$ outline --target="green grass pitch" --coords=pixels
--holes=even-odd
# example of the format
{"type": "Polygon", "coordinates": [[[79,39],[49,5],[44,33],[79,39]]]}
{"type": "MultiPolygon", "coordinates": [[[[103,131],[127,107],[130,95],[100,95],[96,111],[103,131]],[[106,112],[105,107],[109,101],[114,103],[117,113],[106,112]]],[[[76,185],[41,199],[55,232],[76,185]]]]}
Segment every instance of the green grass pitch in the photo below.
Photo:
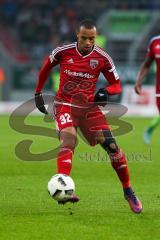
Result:
{"type": "MultiPolygon", "coordinates": [[[[67,240],[141,240],[159,239],[160,233],[160,153],[159,149],[160,145],[159,137],[160,133],[159,127],[153,135],[151,146],[146,146],[142,140],[142,134],[150,120],[146,118],[126,118],[133,126],[133,130],[129,133],[125,135],[117,137],[117,141],[128,157],[132,184],[137,194],[142,201],[143,205],[143,213],[138,215],[131,212],[127,203],[124,199],[121,186],[115,173],[112,169],[109,163],[105,161],[105,152],[98,146],[93,148],[84,143],[81,138],[77,147],[73,161],[72,176],[75,182],[77,195],[81,198],[80,202],[74,205],[68,204],[61,206],[48,196],[46,185],[49,179],[56,172],[56,161],[52,159],[48,161],[24,161],[19,159],[15,154],[15,147],[17,143],[25,139],[34,140],[30,149],[32,153],[39,154],[50,150],[58,146],[58,142],[55,138],[18,133],[9,127],[9,116],[0,116],[0,239],[15,240],[39,239],[44,240],[54,239],[67,240]]],[[[29,124],[40,125],[44,127],[53,128],[52,123],[47,123],[43,121],[43,117],[37,116],[31,116],[25,121],[29,124]]]]}

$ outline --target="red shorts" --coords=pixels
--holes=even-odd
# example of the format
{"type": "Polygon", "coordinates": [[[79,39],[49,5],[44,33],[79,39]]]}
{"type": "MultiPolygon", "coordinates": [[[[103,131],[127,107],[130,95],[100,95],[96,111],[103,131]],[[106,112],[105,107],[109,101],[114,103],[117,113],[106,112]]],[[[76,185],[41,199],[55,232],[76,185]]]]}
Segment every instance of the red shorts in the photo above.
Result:
{"type": "Polygon", "coordinates": [[[105,115],[102,112],[98,106],[93,106],[89,108],[81,108],[70,106],[58,104],[56,104],[55,107],[55,113],[56,127],[58,131],[60,131],[65,128],[70,126],[79,127],[83,135],[92,147],[93,146],[97,144],[97,142],[96,135],[97,131],[102,130],[102,129],[109,130],[110,128],[108,123],[107,123],[105,115]]]}

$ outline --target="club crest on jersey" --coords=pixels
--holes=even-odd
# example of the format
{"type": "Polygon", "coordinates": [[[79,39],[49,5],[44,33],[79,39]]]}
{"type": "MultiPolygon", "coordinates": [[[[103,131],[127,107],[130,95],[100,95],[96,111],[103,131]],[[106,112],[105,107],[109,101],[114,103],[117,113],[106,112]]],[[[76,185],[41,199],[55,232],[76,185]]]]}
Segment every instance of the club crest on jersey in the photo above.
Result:
{"type": "Polygon", "coordinates": [[[94,59],[91,59],[90,62],[90,66],[93,70],[94,69],[98,66],[99,61],[94,59]]]}

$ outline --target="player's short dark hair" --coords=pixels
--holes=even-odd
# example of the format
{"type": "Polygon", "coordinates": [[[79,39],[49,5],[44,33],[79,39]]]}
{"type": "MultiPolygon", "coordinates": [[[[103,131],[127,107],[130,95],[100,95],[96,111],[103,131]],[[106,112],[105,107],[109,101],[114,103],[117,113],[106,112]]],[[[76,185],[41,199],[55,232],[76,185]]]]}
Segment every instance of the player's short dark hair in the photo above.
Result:
{"type": "Polygon", "coordinates": [[[95,27],[96,27],[96,25],[94,21],[90,19],[85,19],[81,21],[78,26],[77,30],[79,31],[82,26],[86,28],[87,29],[91,29],[95,27]]]}

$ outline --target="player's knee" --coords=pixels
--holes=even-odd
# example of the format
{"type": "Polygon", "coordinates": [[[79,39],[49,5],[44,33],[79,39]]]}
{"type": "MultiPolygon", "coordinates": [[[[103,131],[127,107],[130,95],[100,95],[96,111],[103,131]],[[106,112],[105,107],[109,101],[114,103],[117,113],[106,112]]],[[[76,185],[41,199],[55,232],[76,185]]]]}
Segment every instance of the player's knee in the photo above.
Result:
{"type": "Polygon", "coordinates": [[[109,153],[113,153],[117,152],[118,148],[118,146],[114,138],[109,138],[107,139],[103,142],[102,147],[109,153]]]}
{"type": "Polygon", "coordinates": [[[116,142],[111,142],[108,147],[108,150],[111,152],[116,152],[118,150],[118,146],[117,146],[116,142]]]}
{"type": "Polygon", "coordinates": [[[75,149],[77,141],[77,140],[78,139],[75,138],[71,139],[67,141],[68,143],[67,144],[71,149],[75,149]]]}
{"type": "Polygon", "coordinates": [[[62,140],[61,146],[62,148],[66,146],[70,147],[69,148],[74,150],[76,146],[77,142],[77,138],[73,136],[74,137],[69,137],[62,140]]]}

